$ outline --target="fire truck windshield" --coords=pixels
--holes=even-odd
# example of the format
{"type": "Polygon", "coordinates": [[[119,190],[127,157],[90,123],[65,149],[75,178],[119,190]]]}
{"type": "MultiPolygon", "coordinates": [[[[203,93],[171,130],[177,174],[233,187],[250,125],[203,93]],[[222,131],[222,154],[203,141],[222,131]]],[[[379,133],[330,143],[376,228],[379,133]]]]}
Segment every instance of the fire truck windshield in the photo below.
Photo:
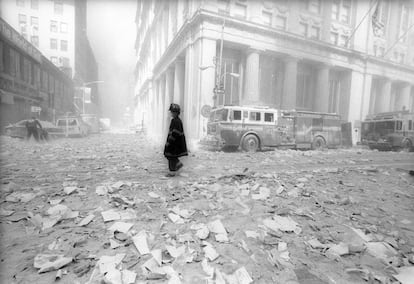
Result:
{"type": "Polygon", "coordinates": [[[396,121],[379,121],[381,122],[376,122],[375,130],[381,135],[385,135],[394,132],[395,128],[395,125],[396,121]]]}
{"type": "Polygon", "coordinates": [[[228,113],[228,109],[218,109],[220,110],[215,110],[211,112],[209,120],[210,122],[227,121],[228,113]]]}

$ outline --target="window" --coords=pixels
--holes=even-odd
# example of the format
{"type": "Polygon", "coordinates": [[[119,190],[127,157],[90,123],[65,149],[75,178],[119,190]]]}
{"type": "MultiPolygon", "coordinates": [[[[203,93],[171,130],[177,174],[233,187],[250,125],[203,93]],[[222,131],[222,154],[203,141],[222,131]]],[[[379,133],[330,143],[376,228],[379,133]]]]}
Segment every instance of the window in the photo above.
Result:
{"type": "Polygon", "coordinates": [[[247,6],[243,4],[237,3],[235,3],[234,12],[236,17],[239,17],[244,19],[245,17],[246,19],[247,13],[247,6]]]}
{"type": "Polygon", "coordinates": [[[275,23],[276,27],[284,30],[286,29],[286,17],[285,17],[278,15],[276,17],[276,21],[275,23]]]}
{"type": "Polygon", "coordinates": [[[69,58],[65,57],[61,57],[60,59],[61,63],[61,66],[66,67],[70,67],[69,60],[69,58]]]}
{"type": "Polygon", "coordinates": [[[409,19],[409,10],[407,6],[403,5],[402,7],[401,14],[399,30],[399,34],[398,37],[401,37],[401,42],[404,42],[406,37],[404,36],[403,38],[402,36],[407,32],[409,19]]]}
{"type": "Polygon", "coordinates": [[[54,10],[55,14],[63,14],[63,3],[59,1],[55,1],[54,4],[54,10]]]}
{"type": "Polygon", "coordinates": [[[39,37],[37,36],[31,36],[31,42],[34,46],[39,47],[39,37]]]}
{"type": "Polygon", "coordinates": [[[222,13],[228,13],[229,11],[229,0],[218,0],[218,11],[222,13]]]}
{"type": "Polygon", "coordinates": [[[349,37],[345,35],[341,35],[339,38],[339,45],[341,46],[345,46],[347,43],[349,37]]]}
{"type": "Polygon", "coordinates": [[[318,27],[312,26],[310,30],[310,37],[313,39],[319,39],[320,33],[320,28],[318,27]]]}
{"type": "Polygon", "coordinates": [[[330,34],[330,39],[331,43],[337,45],[338,43],[338,37],[339,37],[338,33],[332,32],[330,34]]]}
{"type": "Polygon", "coordinates": [[[308,0],[308,7],[307,7],[310,12],[319,14],[320,13],[321,5],[321,0],[308,0]]]}
{"type": "Polygon", "coordinates": [[[39,26],[39,22],[38,17],[33,17],[32,15],[31,20],[31,35],[38,35],[39,26]]]}
{"type": "Polygon", "coordinates": [[[274,120],[274,114],[272,113],[265,113],[264,116],[264,121],[267,122],[273,122],[274,120]]]}
{"type": "Polygon", "coordinates": [[[265,25],[272,26],[272,13],[266,11],[262,11],[262,16],[263,22],[265,25]]]}
{"type": "Polygon", "coordinates": [[[340,21],[347,24],[350,23],[351,5],[351,0],[335,0],[332,4],[331,17],[331,19],[336,21],[340,21]]]}
{"type": "Polygon", "coordinates": [[[408,130],[412,130],[412,120],[409,120],[408,123],[408,130]]]}
{"type": "Polygon", "coordinates": [[[61,40],[61,51],[67,51],[68,49],[68,44],[67,40],[61,40]]]}
{"type": "Polygon", "coordinates": [[[31,0],[31,8],[37,10],[38,8],[38,0],[31,0]]]}
{"type": "Polygon", "coordinates": [[[17,6],[24,7],[25,5],[25,0],[16,0],[16,4],[17,6]]]}
{"type": "Polygon", "coordinates": [[[341,22],[345,23],[349,23],[350,22],[350,18],[351,4],[350,0],[342,0],[341,15],[341,22]]]}
{"type": "Polygon", "coordinates": [[[50,31],[53,32],[58,32],[58,26],[56,21],[51,21],[50,24],[50,31]]]}
{"type": "Polygon", "coordinates": [[[67,33],[68,29],[68,27],[67,23],[62,23],[64,22],[60,23],[60,32],[63,33],[67,33]]]}
{"type": "Polygon", "coordinates": [[[57,39],[50,39],[50,48],[53,49],[57,49],[57,39]]]}
{"type": "Polygon", "coordinates": [[[233,120],[241,120],[241,111],[235,110],[233,112],[233,120]]]}
{"type": "Polygon", "coordinates": [[[300,35],[302,35],[306,37],[307,35],[308,25],[306,23],[300,22],[299,27],[299,31],[300,35]]]}
{"type": "Polygon", "coordinates": [[[53,56],[50,58],[52,63],[56,65],[58,64],[58,58],[55,56],[53,56]]]}
{"type": "Polygon", "coordinates": [[[19,14],[18,17],[20,30],[21,34],[25,37],[27,36],[27,19],[26,15],[22,14],[19,14]]]}
{"type": "Polygon", "coordinates": [[[332,18],[334,20],[339,20],[340,1],[336,0],[332,3],[331,19],[332,18]]]}
{"type": "Polygon", "coordinates": [[[250,112],[250,116],[249,120],[254,121],[260,121],[261,119],[261,113],[259,112],[250,112]]]}

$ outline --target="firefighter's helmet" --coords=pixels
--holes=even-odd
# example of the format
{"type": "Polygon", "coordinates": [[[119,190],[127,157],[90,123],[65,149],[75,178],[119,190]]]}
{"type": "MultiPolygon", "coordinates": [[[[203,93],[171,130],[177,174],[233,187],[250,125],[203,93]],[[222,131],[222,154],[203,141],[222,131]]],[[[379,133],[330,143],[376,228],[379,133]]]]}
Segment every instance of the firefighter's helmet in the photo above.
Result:
{"type": "Polygon", "coordinates": [[[179,115],[180,111],[180,106],[177,104],[172,103],[169,108],[169,111],[178,113],[179,115]]]}

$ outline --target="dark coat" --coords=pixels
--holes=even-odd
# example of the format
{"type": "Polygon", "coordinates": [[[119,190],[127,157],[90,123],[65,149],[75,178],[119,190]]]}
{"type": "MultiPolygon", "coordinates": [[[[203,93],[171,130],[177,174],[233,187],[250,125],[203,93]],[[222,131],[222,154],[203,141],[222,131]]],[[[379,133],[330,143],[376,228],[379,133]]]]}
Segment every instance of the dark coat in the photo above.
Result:
{"type": "Polygon", "coordinates": [[[164,156],[168,158],[179,157],[188,155],[185,137],[182,123],[181,118],[177,117],[171,119],[168,136],[167,139],[164,150],[164,156]]]}

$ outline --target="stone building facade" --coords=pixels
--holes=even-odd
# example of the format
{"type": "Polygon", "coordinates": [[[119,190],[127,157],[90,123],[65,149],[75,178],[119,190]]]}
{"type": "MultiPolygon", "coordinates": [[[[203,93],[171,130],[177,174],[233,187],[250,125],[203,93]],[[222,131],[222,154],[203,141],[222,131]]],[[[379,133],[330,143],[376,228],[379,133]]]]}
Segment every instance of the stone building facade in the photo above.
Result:
{"type": "Polygon", "coordinates": [[[70,77],[45,57],[30,43],[7,23],[0,18],[0,132],[3,132],[5,125],[29,118],[34,115],[43,120],[53,121],[58,116],[73,111],[74,84],[70,77]],[[33,112],[33,108],[41,111],[33,112]]]}
{"type": "MultiPolygon", "coordinates": [[[[147,1],[138,1],[136,20],[137,27],[136,50],[138,58],[135,73],[136,82],[135,95],[135,118],[137,123],[143,123],[154,137],[163,137],[169,122],[167,109],[170,102],[182,105],[182,117],[187,135],[191,139],[199,139],[205,134],[207,120],[200,114],[202,106],[239,105],[257,105],[288,109],[298,109],[338,113],[344,121],[352,122],[353,128],[357,130],[367,114],[404,109],[414,110],[413,88],[414,80],[414,1],[303,0],[299,1],[271,0],[205,0],[147,1]],[[217,87],[225,89],[223,95],[212,92],[217,87]]],[[[354,131],[354,143],[358,141],[357,131],[354,131]]]]}

